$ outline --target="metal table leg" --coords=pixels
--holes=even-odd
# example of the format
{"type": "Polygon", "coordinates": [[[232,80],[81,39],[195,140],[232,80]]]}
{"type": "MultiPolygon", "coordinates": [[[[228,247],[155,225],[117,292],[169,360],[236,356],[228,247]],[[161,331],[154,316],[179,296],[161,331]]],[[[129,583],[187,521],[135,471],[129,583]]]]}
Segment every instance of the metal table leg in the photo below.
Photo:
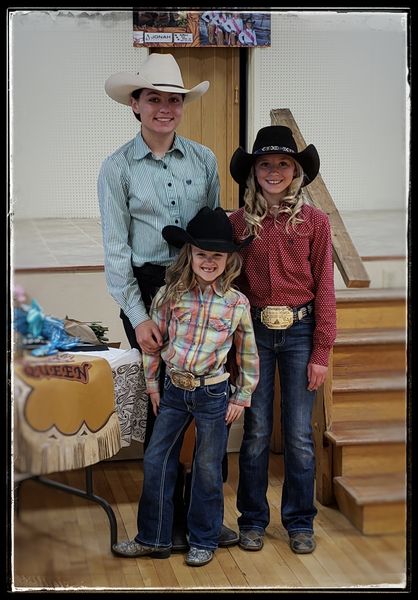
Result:
{"type": "Polygon", "coordinates": [[[92,465],[85,467],[86,483],[86,491],[50,479],[43,476],[33,476],[32,479],[47,486],[69,493],[74,494],[82,498],[98,503],[105,511],[108,517],[110,526],[110,549],[117,541],[117,523],[115,515],[111,506],[107,501],[93,492],[93,476],[92,465]]]}

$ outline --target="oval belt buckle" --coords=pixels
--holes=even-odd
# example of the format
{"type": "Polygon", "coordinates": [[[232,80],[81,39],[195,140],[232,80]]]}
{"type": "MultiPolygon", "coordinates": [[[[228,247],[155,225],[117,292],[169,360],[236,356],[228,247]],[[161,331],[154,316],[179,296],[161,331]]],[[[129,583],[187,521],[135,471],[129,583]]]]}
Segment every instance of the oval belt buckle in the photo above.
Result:
{"type": "Polygon", "coordinates": [[[286,306],[268,306],[261,311],[261,322],[267,327],[271,329],[286,329],[293,325],[294,318],[292,309],[286,306]]]}
{"type": "Polygon", "coordinates": [[[193,391],[196,387],[196,380],[193,374],[188,372],[183,372],[172,370],[170,373],[170,377],[172,382],[175,386],[185,390],[193,391]]]}

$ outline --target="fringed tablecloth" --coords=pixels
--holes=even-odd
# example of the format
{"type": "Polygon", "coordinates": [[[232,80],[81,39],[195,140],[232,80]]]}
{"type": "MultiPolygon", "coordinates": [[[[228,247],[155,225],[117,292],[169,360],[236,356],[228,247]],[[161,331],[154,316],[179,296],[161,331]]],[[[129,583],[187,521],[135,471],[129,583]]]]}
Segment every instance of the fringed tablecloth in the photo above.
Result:
{"type": "Polygon", "coordinates": [[[14,389],[13,393],[14,411],[14,449],[13,456],[16,469],[22,473],[43,474],[80,468],[96,463],[117,453],[121,447],[130,445],[131,440],[143,441],[144,437],[148,398],[146,393],[139,351],[134,349],[128,351],[112,349],[108,351],[84,353],[66,353],[38,358],[27,356],[14,362],[14,389]]]}

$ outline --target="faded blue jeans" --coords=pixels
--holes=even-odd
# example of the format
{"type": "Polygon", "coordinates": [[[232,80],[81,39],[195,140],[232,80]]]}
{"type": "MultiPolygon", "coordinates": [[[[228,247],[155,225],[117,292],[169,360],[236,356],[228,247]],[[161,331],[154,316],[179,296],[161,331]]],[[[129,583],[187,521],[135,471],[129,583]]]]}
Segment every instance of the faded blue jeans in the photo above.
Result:
{"type": "Polygon", "coordinates": [[[307,367],[312,350],[314,319],[312,314],[285,330],[270,330],[258,320],[253,320],[260,362],[260,379],[251,401],[251,407],[245,410],[244,421],[244,433],[239,458],[239,483],[237,495],[237,507],[241,515],[238,519],[239,530],[255,529],[263,533],[270,520],[270,511],[267,499],[269,452],[273,423],[273,407],[276,361],[278,365],[280,375],[282,427],[284,446],[284,482],[282,491],[281,510],[282,524],[289,533],[298,531],[313,532],[313,521],[317,511],[314,504],[315,459],[311,420],[315,391],[308,391],[307,367]]]}
{"type": "Polygon", "coordinates": [[[173,496],[177,478],[179,455],[185,431],[194,416],[196,431],[196,446],[192,474],[190,503],[187,518],[190,546],[211,550],[216,550],[223,520],[223,488],[222,465],[227,443],[227,427],[225,419],[229,396],[229,382],[225,381],[220,383],[197,388],[193,391],[186,391],[174,386],[167,375],[164,384],[164,391],[150,441],[144,455],[144,475],[143,488],[138,510],[138,533],[135,539],[138,543],[157,548],[169,548],[172,544],[173,512],[173,496]]]}

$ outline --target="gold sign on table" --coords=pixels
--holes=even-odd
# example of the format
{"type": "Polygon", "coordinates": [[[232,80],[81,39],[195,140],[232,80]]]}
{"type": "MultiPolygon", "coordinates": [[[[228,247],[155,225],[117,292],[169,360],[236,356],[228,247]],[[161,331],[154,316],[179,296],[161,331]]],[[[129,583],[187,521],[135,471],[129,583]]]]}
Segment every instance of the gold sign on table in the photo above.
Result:
{"type": "Polygon", "coordinates": [[[14,362],[13,400],[14,406],[14,465],[18,471],[39,474],[82,468],[113,456],[121,448],[120,425],[115,409],[114,387],[111,367],[105,359],[81,354],[59,353],[55,355],[42,357],[24,356],[14,362]]]}

